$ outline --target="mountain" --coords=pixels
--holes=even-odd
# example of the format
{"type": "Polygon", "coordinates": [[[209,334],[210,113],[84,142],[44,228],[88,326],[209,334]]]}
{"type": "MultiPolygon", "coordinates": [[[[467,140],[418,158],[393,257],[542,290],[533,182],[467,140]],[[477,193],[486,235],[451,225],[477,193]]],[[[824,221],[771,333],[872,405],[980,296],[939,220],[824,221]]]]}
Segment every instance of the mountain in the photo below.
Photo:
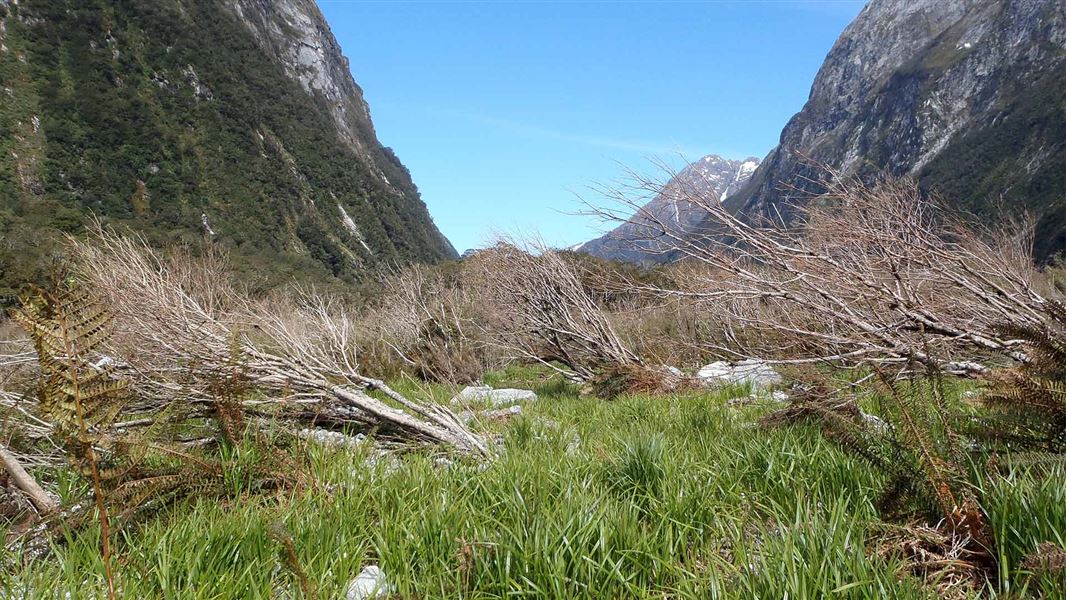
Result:
{"type": "Polygon", "coordinates": [[[759,164],[759,159],[752,157],[741,160],[729,160],[717,155],[709,155],[687,166],[671,179],[657,195],[628,220],[603,236],[577,246],[573,250],[605,259],[636,263],[651,263],[662,262],[665,256],[664,251],[669,245],[670,236],[682,236],[691,231],[702,219],[703,213],[693,199],[712,202],[723,201],[742,188],[759,164]]]}
{"type": "Polygon", "coordinates": [[[823,173],[817,165],[827,165],[843,173],[863,177],[881,172],[916,177],[925,190],[936,191],[956,207],[985,218],[1005,209],[1010,214],[1029,213],[1039,217],[1035,254],[1041,260],[1066,249],[1066,28],[1062,0],[871,0],[838,39],[815,78],[807,104],[784,127],[778,147],[768,155],[746,186],[727,201],[727,207],[755,221],[773,214],[792,215],[791,206],[822,190],[823,173]]]}
{"type": "Polygon", "coordinates": [[[58,233],[78,233],[90,217],[141,232],[151,244],[200,243],[206,237],[227,248],[237,269],[254,285],[265,287],[294,277],[325,282],[357,281],[367,268],[385,262],[437,261],[457,255],[435,226],[405,166],[376,137],[368,107],[337,42],[313,0],[0,0],[0,303],[20,281],[40,279],[52,261],[58,233]]]}

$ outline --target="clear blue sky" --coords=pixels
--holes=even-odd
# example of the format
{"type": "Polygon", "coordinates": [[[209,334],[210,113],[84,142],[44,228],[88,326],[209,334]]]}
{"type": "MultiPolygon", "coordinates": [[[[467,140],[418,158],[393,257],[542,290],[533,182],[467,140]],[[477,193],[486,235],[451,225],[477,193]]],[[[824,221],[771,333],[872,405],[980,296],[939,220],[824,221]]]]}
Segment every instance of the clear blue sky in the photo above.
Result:
{"type": "Polygon", "coordinates": [[[460,251],[485,244],[496,233],[537,233],[551,245],[568,246],[597,236],[606,226],[592,218],[570,215],[580,209],[575,194],[587,195],[589,186],[619,181],[623,166],[654,173],[649,159],[659,157],[677,164],[713,153],[731,158],[762,157],[775,146],[784,123],[805,103],[814,75],[838,35],[863,6],[864,0],[834,0],[442,2],[317,0],[364,90],[381,142],[394,148],[413,176],[438,226],[460,251]]]}

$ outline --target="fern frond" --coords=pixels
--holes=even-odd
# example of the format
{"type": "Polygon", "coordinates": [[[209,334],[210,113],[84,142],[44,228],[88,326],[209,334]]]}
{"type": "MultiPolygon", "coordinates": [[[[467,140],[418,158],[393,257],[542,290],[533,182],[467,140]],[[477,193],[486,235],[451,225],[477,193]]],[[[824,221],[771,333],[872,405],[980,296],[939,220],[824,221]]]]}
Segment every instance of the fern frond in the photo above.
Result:
{"type": "Polygon", "coordinates": [[[1036,551],[1026,556],[1021,562],[1021,566],[1037,575],[1049,575],[1060,574],[1066,571],[1066,549],[1049,542],[1044,542],[1038,545],[1036,551]]]}
{"type": "Polygon", "coordinates": [[[53,423],[57,433],[63,440],[76,469],[94,480],[94,496],[102,503],[101,482],[108,478],[110,466],[103,464],[93,447],[103,446],[105,426],[114,420],[127,396],[126,383],[114,377],[110,369],[96,367],[92,361],[108,337],[107,326],[110,322],[110,316],[104,306],[84,291],[69,289],[52,292],[32,287],[23,297],[21,307],[12,312],[12,316],[32,339],[43,375],[38,389],[39,407],[44,417],[53,423]]]}
{"type": "Polygon", "coordinates": [[[998,422],[990,429],[991,437],[1010,442],[1018,447],[1057,451],[1066,451],[1066,304],[1049,300],[1044,305],[1045,322],[1040,325],[1003,324],[998,330],[1024,342],[1028,361],[1016,368],[1003,370],[989,375],[982,401],[998,418],[998,422]]]}

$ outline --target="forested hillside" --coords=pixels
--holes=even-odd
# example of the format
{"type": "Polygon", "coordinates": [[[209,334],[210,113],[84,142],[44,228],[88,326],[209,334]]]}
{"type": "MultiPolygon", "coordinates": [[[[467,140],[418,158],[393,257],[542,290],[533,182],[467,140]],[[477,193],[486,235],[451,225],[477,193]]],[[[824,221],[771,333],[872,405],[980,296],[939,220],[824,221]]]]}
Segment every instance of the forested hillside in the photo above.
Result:
{"type": "Polygon", "coordinates": [[[16,282],[42,279],[51,268],[59,234],[78,234],[90,218],[142,232],[152,244],[201,243],[206,238],[228,249],[236,267],[254,287],[268,287],[297,275],[322,282],[355,281],[371,266],[385,262],[435,261],[454,256],[454,250],[434,225],[409,174],[394,153],[377,141],[361,91],[348,74],[347,64],[314,3],[302,1],[138,0],[0,0],[0,283],[0,301],[10,301],[16,282]]]}

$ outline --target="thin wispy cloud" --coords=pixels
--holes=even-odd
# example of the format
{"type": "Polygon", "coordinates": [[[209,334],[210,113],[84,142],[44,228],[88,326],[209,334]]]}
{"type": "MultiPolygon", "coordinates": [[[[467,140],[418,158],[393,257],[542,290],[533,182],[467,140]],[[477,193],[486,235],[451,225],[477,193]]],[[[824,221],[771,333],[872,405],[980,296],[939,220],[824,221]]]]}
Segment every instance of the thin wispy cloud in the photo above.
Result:
{"type": "Polygon", "coordinates": [[[418,106],[413,108],[439,117],[457,119],[498,129],[520,136],[532,139],[554,140],[591,147],[654,155],[678,155],[693,154],[677,143],[661,143],[617,138],[609,136],[569,132],[511,119],[481,113],[436,107],[418,106]]]}
{"type": "Polygon", "coordinates": [[[768,4],[775,4],[804,11],[835,16],[846,16],[851,18],[865,6],[868,0],[762,0],[768,4]]]}

